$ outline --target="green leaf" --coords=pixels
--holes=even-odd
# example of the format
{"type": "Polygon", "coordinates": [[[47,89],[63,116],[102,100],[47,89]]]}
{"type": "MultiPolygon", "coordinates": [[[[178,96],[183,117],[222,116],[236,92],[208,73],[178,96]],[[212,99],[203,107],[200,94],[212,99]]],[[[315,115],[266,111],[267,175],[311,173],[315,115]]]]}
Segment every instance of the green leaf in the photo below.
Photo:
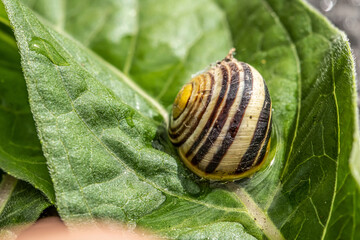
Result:
{"type": "Polygon", "coordinates": [[[45,157],[43,155],[39,139],[38,139],[33,118],[30,110],[25,82],[20,63],[20,56],[16,44],[15,39],[4,31],[0,31],[0,55],[2,56],[0,60],[0,129],[1,133],[0,138],[0,168],[19,179],[29,182],[44,193],[48,197],[50,201],[55,202],[55,197],[52,182],[48,170],[45,157]]]}
{"type": "Polygon", "coordinates": [[[61,0],[44,0],[36,1],[22,0],[55,25],[55,28],[65,30],[83,44],[97,53],[126,74],[166,107],[170,105],[178,91],[178,87],[182,85],[185,79],[216,61],[223,58],[232,46],[232,41],[227,26],[226,18],[214,2],[203,0],[196,1],[186,0],[177,2],[171,1],[161,1],[147,0],[139,2],[135,0],[75,1],[67,1],[65,5],[61,0]],[[56,9],[57,14],[50,14],[56,9]]]}
{"type": "MultiPolygon", "coordinates": [[[[359,235],[360,219],[358,215],[360,210],[359,197],[359,183],[355,180],[349,167],[353,143],[358,144],[358,130],[356,104],[356,92],[354,74],[354,65],[349,46],[343,34],[339,32],[322,17],[301,2],[285,3],[278,1],[269,1],[267,7],[276,17],[283,27],[294,46],[295,54],[299,61],[298,69],[300,82],[297,121],[293,124],[294,134],[293,139],[287,148],[287,158],[281,176],[281,188],[277,193],[268,211],[269,215],[277,226],[281,226],[281,231],[287,238],[357,239],[359,235]],[[279,211],[280,205],[284,211],[279,211]]],[[[359,156],[356,163],[359,164],[359,156]]]]}
{"type": "Polygon", "coordinates": [[[27,3],[54,24],[38,20],[31,12],[16,1],[4,0],[18,42],[32,110],[54,182],[60,215],[66,220],[82,218],[109,218],[147,227],[172,238],[199,239],[221,236],[228,239],[258,238],[283,239],[357,239],[360,231],[359,177],[358,130],[356,115],[356,97],[353,60],[345,36],[300,0],[204,1],[68,1],[56,16],[49,16],[48,10],[62,2],[54,0],[45,5],[38,1],[27,3]],[[135,86],[134,81],[165,106],[170,105],[179,88],[191,78],[191,74],[224,57],[232,46],[236,47],[239,60],[247,62],[256,67],[266,79],[273,102],[274,130],[272,141],[273,162],[267,169],[237,183],[223,185],[201,181],[182,166],[167,139],[160,115],[166,118],[164,111],[158,103],[135,86]],[[104,61],[67,35],[68,33],[99,54],[110,63],[104,61]]]}
{"type": "Polygon", "coordinates": [[[66,2],[68,1],[54,0],[23,0],[22,2],[40,14],[50,22],[55,25],[59,27],[63,25],[63,21],[65,21],[66,17],[65,6],[66,8],[67,4],[71,4],[72,1],[66,2]]]}
{"type": "MultiPolygon", "coordinates": [[[[102,182],[109,194],[115,194],[113,201],[123,204],[131,199],[138,201],[137,195],[141,186],[153,189],[150,185],[139,180],[119,191],[120,184],[138,177],[134,172],[126,173],[125,162],[131,160],[135,157],[139,159],[141,154],[146,155],[144,160],[149,161],[160,154],[164,159],[170,158],[173,170],[176,166],[175,161],[166,154],[152,148],[151,142],[156,134],[161,116],[158,109],[154,108],[146,99],[152,99],[133,90],[134,85],[121,73],[75,42],[45,27],[26,9],[17,2],[5,2],[12,23],[15,28],[20,27],[27,30],[19,34],[15,29],[15,33],[22,58],[22,63],[30,97],[30,103],[39,132],[39,136],[43,144],[43,151],[47,158],[55,188],[59,209],[63,216],[68,219],[74,216],[91,216],[95,215],[108,216],[103,211],[110,208],[112,204],[100,203],[95,199],[87,199],[91,197],[103,199],[110,196],[98,195],[102,182]],[[66,203],[71,198],[73,203],[80,202],[77,211],[73,211],[72,203],[66,203]],[[134,194],[121,194],[132,190],[133,186],[138,186],[133,189],[134,194]],[[88,201],[87,205],[81,206],[83,201],[88,201]],[[144,152],[139,150],[144,146],[144,152]],[[130,179],[125,179],[127,173],[130,179]],[[125,175],[123,180],[120,175],[125,175]]],[[[163,197],[158,190],[146,197],[158,197],[149,202],[147,206],[139,206],[138,212],[147,212],[146,207],[163,201],[163,197]]],[[[174,180],[169,187],[183,189],[178,179],[174,180]]],[[[124,218],[125,214],[115,213],[118,219],[124,218]]],[[[161,168],[167,168],[159,162],[161,168]]],[[[125,208],[126,214],[130,210],[125,208]]],[[[152,177],[161,179],[160,176],[152,177]]],[[[128,164],[139,164],[134,162],[128,164]]],[[[129,205],[130,209],[134,207],[129,205]]]]}
{"type": "Polygon", "coordinates": [[[7,19],[7,15],[4,7],[3,4],[0,4],[0,24],[4,24],[8,26],[10,26],[10,23],[8,17],[7,19]]]}
{"type": "MultiPolygon", "coordinates": [[[[41,192],[35,189],[29,184],[23,181],[18,180],[11,176],[6,174],[5,173],[2,177],[0,185],[0,229],[4,229],[6,227],[10,227],[18,225],[22,225],[28,223],[34,222],[40,215],[42,211],[51,205],[46,199],[41,193],[41,192]]],[[[0,235],[3,234],[1,231],[0,235]]]]}

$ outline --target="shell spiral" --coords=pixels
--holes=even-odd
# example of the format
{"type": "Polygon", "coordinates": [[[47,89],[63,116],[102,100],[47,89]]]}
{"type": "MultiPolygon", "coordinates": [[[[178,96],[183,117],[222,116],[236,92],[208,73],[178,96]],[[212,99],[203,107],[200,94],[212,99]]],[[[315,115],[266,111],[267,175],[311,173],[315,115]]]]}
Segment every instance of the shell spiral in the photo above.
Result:
{"type": "Polygon", "coordinates": [[[202,73],[196,76],[180,90],[173,105],[168,132],[171,141],[177,148],[180,156],[187,167],[200,177],[213,180],[234,180],[249,176],[261,168],[269,148],[271,129],[272,106],[270,96],[264,80],[258,71],[246,63],[237,61],[230,52],[226,58],[202,73]]]}

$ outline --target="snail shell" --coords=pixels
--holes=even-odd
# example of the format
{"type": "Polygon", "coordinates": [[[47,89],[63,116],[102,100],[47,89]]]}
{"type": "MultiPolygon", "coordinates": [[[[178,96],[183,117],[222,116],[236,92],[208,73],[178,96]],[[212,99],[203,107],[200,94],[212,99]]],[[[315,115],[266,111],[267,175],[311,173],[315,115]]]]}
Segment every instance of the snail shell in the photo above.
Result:
{"type": "Polygon", "coordinates": [[[261,168],[269,148],[270,143],[272,107],[270,96],[264,80],[258,71],[246,63],[237,61],[233,56],[233,48],[226,58],[217,63],[206,71],[196,76],[180,90],[173,105],[168,132],[171,141],[177,148],[180,156],[187,167],[200,177],[213,180],[234,180],[249,176],[261,168]]]}

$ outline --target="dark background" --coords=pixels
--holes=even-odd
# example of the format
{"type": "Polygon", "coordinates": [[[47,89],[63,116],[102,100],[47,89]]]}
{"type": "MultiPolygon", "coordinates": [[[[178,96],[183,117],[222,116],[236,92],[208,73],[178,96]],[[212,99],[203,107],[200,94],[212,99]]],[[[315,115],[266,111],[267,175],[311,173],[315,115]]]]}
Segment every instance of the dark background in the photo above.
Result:
{"type": "MultiPolygon", "coordinates": [[[[323,14],[331,20],[333,24],[346,33],[349,39],[354,57],[356,62],[356,67],[357,73],[360,73],[360,0],[306,0],[323,14]]],[[[359,75],[357,75],[357,84],[358,96],[360,96],[360,93],[359,75]]],[[[358,99],[358,107],[360,107],[360,97],[358,99]]]]}

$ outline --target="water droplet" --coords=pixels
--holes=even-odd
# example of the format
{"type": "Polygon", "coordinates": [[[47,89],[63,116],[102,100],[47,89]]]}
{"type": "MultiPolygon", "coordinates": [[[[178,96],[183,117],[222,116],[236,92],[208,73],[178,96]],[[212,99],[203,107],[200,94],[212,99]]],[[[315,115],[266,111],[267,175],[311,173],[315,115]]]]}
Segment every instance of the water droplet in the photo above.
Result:
{"type": "Polygon", "coordinates": [[[332,10],[335,5],[336,5],[337,1],[338,0],[321,0],[320,5],[320,6],[322,10],[327,12],[332,10]]]}
{"type": "Polygon", "coordinates": [[[44,39],[37,37],[33,37],[29,44],[29,46],[30,50],[34,51],[46,57],[54,64],[60,66],[67,66],[69,65],[65,59],[65,58],[60,55],[57,50],[53,47],[51,43],[44,39]]]}
{"type": "Polygon", "coordinates": [[[135,125],[133,121],[133,117],[134,113],[132,110],[126,117],[125,119],[128,125],[129,125],[132,129],[135,125]]]}

